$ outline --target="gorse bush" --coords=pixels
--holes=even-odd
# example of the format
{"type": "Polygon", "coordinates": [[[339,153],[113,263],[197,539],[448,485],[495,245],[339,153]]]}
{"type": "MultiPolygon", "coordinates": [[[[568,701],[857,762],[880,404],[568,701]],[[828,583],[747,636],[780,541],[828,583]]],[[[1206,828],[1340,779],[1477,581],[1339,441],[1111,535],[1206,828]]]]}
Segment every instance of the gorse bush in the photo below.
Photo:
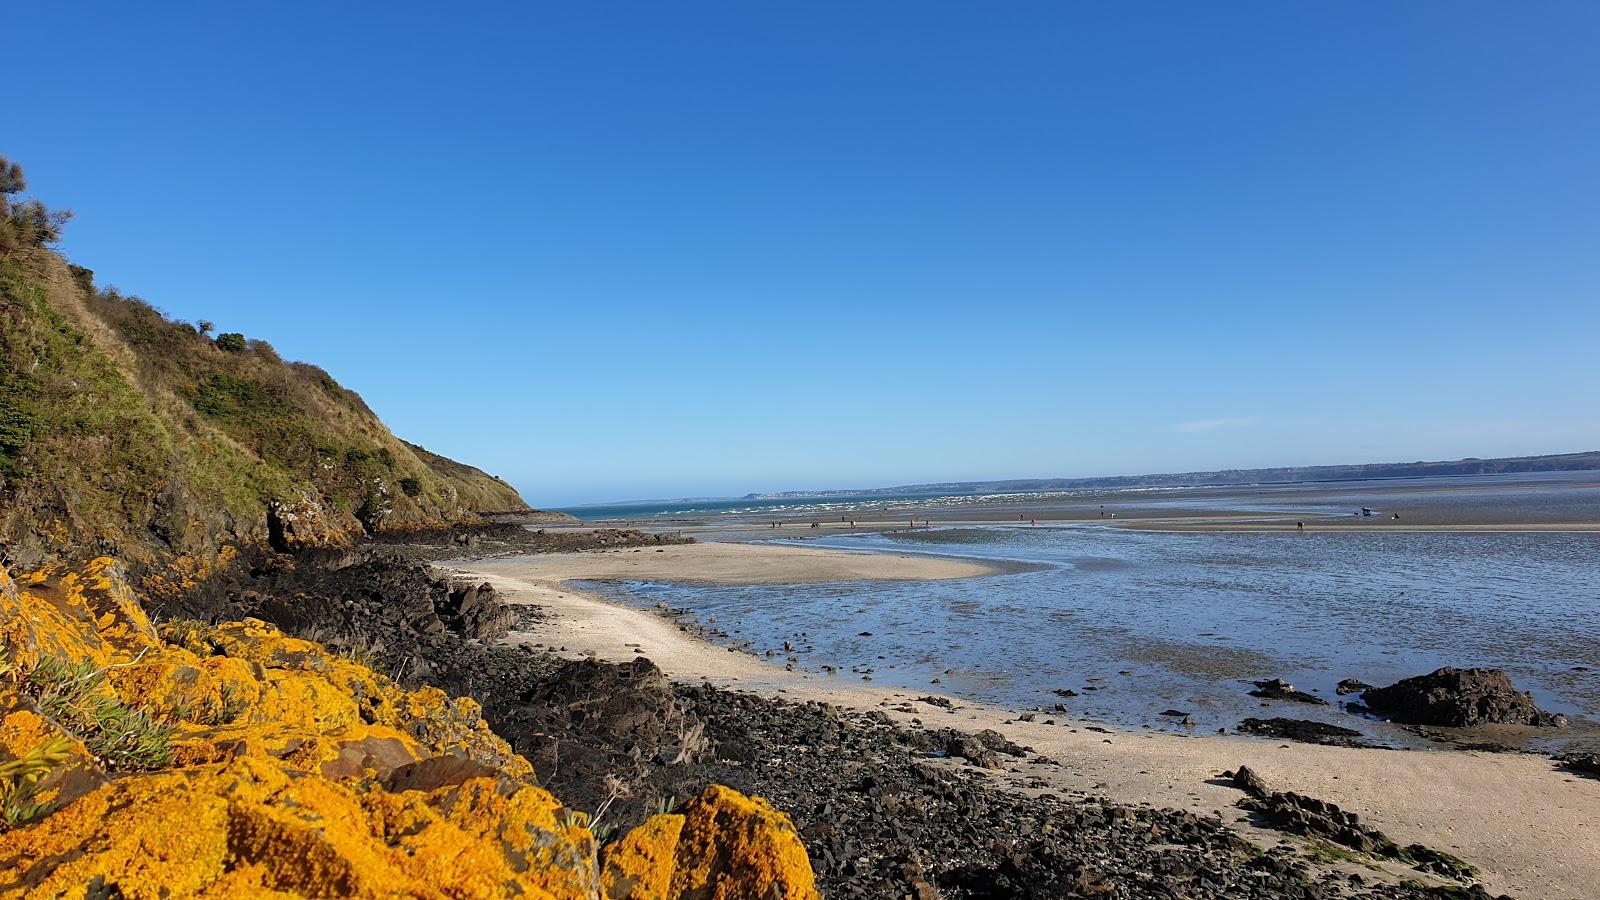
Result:
{"type": "Polygon", "coordinates": [[[235,332],[233,333],[223,333],[218,335],[215,340],[215,345],[222,350],[234,353],[243,353],[247,348],[247,341],[243,334],[235,332]]]}

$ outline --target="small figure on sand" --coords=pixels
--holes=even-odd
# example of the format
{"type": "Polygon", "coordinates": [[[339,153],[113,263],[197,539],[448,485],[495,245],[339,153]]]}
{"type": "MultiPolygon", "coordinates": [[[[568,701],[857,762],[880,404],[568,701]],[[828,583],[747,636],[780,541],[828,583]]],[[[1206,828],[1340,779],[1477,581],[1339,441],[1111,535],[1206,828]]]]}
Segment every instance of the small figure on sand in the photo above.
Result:
{"type": "Polygon", "coordinates": [[[1036,518],[1032,518],[1030,522],[1032,526],[1036,526],[1037,522],[1036,518]]]}
{"type": "Polygon", "coordinates": [[[1399,520],[1401,516],[1397,512],[1392,514],[1392,519],[1395,520],[1399,520]]]}
{"type": "Polygon", "coordinates": [[[1303,532],[1304,530],[1304,523],[1301,521],[1297,521],[1296,526],[1298,531],[1303,532]]]}
{"type": "Polygon", "coordinates": [[[814,521],[815,522],[812,522],[810,527],[812,528],[816,528],[820,527],[819,523],[814,521]]]}

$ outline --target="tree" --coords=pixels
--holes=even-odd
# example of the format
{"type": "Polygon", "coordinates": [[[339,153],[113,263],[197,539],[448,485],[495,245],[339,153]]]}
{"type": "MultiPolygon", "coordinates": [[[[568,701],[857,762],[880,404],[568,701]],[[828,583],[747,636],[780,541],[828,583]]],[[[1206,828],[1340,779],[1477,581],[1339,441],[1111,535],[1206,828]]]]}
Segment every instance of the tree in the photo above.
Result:
{"type": "Polygon", "coordinates": [[[36,199],[24,199],[20,196],[27,188],[26,178],[20,165],[0,155],[0,255],[7,255],[29,247],[40,247],[55,243],[60,239],[62,229],[72,216],[71,212],[63,210],[51,211],[36,199]]]}
{"type": "Polygon", "coordinates": [[[197,329],[200,334],[207,337],[216,327],[215,323],[207,320],[199,320],[196,324],[197,329]]]}
{"type": "Polygon", "coordinates": [[[215,343],[218,348],[227,352],[240,353],[247,349],[247,341],[241,333],[222,333],[217,336],[215,343]]]}

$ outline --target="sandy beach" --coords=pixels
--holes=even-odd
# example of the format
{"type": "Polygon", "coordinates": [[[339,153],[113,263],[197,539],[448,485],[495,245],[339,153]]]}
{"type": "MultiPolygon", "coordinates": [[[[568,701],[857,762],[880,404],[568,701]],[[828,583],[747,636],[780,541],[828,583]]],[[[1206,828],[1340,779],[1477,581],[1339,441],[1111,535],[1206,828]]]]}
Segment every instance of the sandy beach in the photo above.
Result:
{"type": "MultiPolygon", "coordinates": [[[[989,572],[983,565],[933,557],[880,555],[769,545],[706,543],[660,548],[561,553],[459,563],[456,570],[492,582],[511,602],[541,605],[548,619],[532,631],[512,633],[512,642],[540,644],[572,657],[588,654],[616,661],[645,655],[675,679],[887,713],[899,721],[977,730],[990,727],[1062,764],[1027,767],[1026,778],[1043,778],[1053,790],[1218,815],[1267,847],[1284,836],[1254,829],[1233,805],[1241,793],[1216,776],[1244,764],[1262,773],[1276,789],[1293,791],[1337,803],[1403,843],[1418,842],[1457,854],[1480,868],[1486,888],[1519,896],[1572,900],[1600,896],[1600,783],[1563,774],[1544,756],[1439,750],[1411,751],[1336,748],[1227,736],[1092,730],[1058,715],[1055,724],[1016,721],[1016,712],[955,700],[951,711],[917,700],[927,694],[880,688],[848,678],[794,671],[709,643],[663,617],[568,588],[570,580],[644,579],[714,583],[790,583],[811,580],[964,578],[989,572]]],[[[1021,770],[999,775],[1021,780],[1021,770]]]]}

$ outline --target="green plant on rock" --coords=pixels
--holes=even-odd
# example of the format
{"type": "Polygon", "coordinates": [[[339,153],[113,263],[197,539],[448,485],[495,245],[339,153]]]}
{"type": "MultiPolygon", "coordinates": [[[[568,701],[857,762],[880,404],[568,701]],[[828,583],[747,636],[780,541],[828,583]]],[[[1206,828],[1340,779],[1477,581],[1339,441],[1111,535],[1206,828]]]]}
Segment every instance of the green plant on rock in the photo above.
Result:
{"type": "Polygon", "coordinates": [[[9,829],[41,817],[50,810],[44,805],[35,801],[44,778],[70,758],[73,742],[64,736],[57,735],[49,738],[17,758],[0,763],[0,829],[9,829]]]}
{"type": "Polygon", "coordinates": [[[171,765],[174,754],[171,739],[175,728],[158,720],[145,710],[129,707],[105,687],[105,671],[90,661],[64,662],[53,657],[44,657],[27,675],[22,687],[24,693],[32,699],[40,714],[82,741],[90,753],[111,769],[132,771],[161,769],[171,765]]]}

